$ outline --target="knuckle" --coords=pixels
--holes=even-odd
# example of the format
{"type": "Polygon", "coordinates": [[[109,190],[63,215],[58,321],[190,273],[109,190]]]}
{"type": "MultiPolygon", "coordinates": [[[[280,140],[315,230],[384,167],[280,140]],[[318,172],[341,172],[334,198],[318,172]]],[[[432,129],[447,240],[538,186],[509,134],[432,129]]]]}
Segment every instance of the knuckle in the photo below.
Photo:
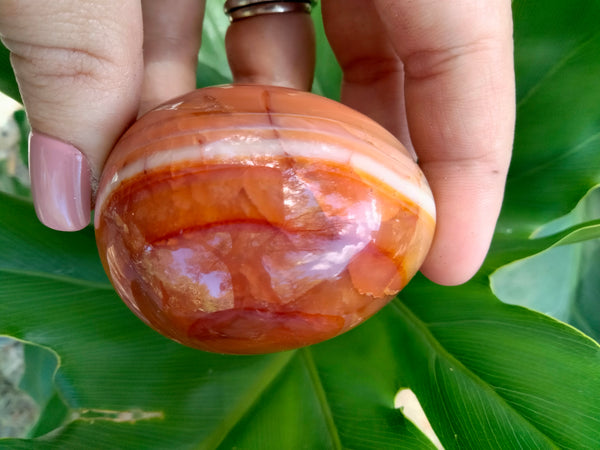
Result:
{"type": "Polygon", "coordinates": [[[87,114],[105,108],[109,105],[114,105],[116,97],[125,98],[132,83],[132,76],[127,76],[126,69],[118,66],[116,62],[96,53],[76,47],[50,47],[20,42],[11,44],[11,61],[17,77],[23,101],[28,112],[28,116],[32,126],[54,123],[59,115],[65,123],[80,123],[89,119],[87,114]]]}
{"type": "Polygon", "coordinates": [[[376,83],[393,77],[402,76],[403,71],[402,64],[398,58],[394,57],[381,57],[379,58],[366,57],[362,58],[357,58],[347,62],[343,67],[344,75],[344,81],[347,83],[362,85],[372,85],[376,83]]]}
{"type": "Polygon", "coordinates": [[[102,81],[106,73],[110,73],[111,62],[100,56],[89,51],[74,47],[49,47],[21,42],[11,45],[11,58],[17,74],[25,77],[27,81],[41,88],[47,83],[52,85],[66,83],[78,85],[93,85],[102,81]]]}
{"type": "Polygon", "coordinates": [[[11,53],[11,60],[19,79],[39,85],[47,82],[52,86],[65,83],[85,86],[110,83],[117,78],[117,74],[133,62],[141,52],[142,43],[141,32],[135,24],[128,25],[124,18],[134,14],[127,10],[129,3],[125,1],[125,6],[116,9],[97,1],[84,2],[77,9],[72,1],[44,2],[40,0],[19,0],[15,2],[0,3],[0,35],[4,44],[11,53]]]}
{"type": "Polygon", "coordinates": [[[490,38],[481,38],[459,45],[414,50],[408,54],[403,58],[405,74],[408,79],[415,80],[424,80],[437,78],[455,70],[464,61],[476,58],[487,59],[489,54],[496,51],[498,47],[498,43],[496,39],[490,38]]]}

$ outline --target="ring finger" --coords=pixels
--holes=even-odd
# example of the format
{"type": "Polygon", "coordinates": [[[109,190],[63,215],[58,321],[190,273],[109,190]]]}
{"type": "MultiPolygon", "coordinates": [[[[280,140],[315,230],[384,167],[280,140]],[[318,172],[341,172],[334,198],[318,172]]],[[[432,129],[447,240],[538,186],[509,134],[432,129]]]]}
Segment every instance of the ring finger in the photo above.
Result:
{"type": "Polygon", "coordinates": [[[242,8],[236,5],[249,3],[235,0],[226,1],[226,7],[238,11],[243,10],[251,16],[238,19],[232,14],[233,21],[227,32],[226,47],[230,66],[233,74],[234,82],[285,86],[305,90],[311,90],[315,61],[315,41],[313,24],[308,12],[310,2],[274,2],[254,1],[242,8]],[[288,11],[282,13],[273,11],[288,11]],[[262,14],[266,9],[268,13],[262,14]]]}

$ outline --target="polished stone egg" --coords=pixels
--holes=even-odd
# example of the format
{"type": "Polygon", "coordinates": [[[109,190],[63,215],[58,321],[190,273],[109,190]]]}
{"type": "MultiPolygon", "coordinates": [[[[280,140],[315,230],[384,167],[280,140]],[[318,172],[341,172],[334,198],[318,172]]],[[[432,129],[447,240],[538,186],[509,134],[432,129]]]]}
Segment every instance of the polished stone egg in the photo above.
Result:
{"type": "Polygon", "coordinates": [[[337,102],[312,94],[285,88],[253,85],[232,85],[199,89],[161,106],[141,117],[122,137],[110,155],[99,183],[94,221],[98,247],[105,270],[119,295],[134,313],[154,329],[180,343],[207,351],[238,354],[264,353],[297,348],[329,339],[353,328],[385,306],[417,272],[429,249],[435,226],[435,205],[425,177],[406,149],[387,131],[365,116],[337,102]]]}

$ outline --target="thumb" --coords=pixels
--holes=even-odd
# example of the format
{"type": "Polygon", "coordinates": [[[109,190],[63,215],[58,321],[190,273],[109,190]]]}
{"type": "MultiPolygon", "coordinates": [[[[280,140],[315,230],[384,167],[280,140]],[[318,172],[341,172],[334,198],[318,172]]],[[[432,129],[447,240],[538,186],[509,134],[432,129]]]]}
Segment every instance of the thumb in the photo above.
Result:
{"type": "Polygon", "coordinates": [[[73,231],[83,228],[89,223],[91,206],[92,186],[98,177],[108,153],[127,125],[135,118],[138,108],[143,69],[142,46],[143,38],[141,9],[139,2],[116,0],[90,1],[65,0],[59,2],[40,0],[20,0],[16,2],[0,2],[0,37],[11,53],[11,60],[32,129],[30,140],[30,170],[33,200],[39,219],[48,227],[65,231],[73,231]]]}

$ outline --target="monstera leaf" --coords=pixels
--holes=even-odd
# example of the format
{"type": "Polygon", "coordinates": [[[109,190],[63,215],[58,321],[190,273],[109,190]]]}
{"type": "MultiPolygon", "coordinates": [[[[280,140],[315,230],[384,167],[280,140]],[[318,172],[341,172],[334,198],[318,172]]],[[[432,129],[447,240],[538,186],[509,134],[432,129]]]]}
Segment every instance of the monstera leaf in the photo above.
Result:
{"type": "MultiPolygon", "coordinates": [[[[552,303],[553,291],[544,288],[561,268],[577,281],[588,280],[585,301],[578,300],[577,289],[570,291],[568,307],[587,317],[600,309],[598,290],[593,295],[593,269],[597,264],[598,251],[577,258],[577,267],[565,267],[564,260],[552,259],[558,271],[539,274],[539,265],[524,265],[510,276],[497,276],[517,261],[528,261],[547,249],[591,248],[600,239],[600,221],[597,207],[551,226],[547,225],[570,212],[600,181],[600,28],[600,4],[594,0],[576,2],[518,0],[514,2],[518,106],[514,161],[510,171],[504,208],[487,261],[474,279],[459,287],[440,287],[418,275],[390,305],[360,327],[331,341],[296,351],[249,357],[215,355],[189,349],[161,337],[134,317],[112,290],[99,263],[91,228],[71,235],[52,231],[37,223],[31,202],[4,194],[0,198],[0,334],[25,342],[27,370],[21,385],[41,407],[40,419],[27,438],[0,439],[0,448],[189,448],[332,449],[435,448],[431,441],[393,403],[397,391],[408,387],[416,394],[444,448],[597,448],[600,442],[600,346],[576,328],[538,311],[552,303]],[[545,292],[533,302],[519,301],[518,295],[533,291],[545,292]],[[514,285],[516,280],[535,280],[525,288],[514,285]]],[[[198,77],[202,85],[229,81],[222,43],[226,23],[217,4],[209,3],[198,77]]],[[[317,9],[319,56],[315,91],[336,98],[340,75],[326,42],[317,9]]],[[[10,95],[17,95],[12,75],[3,68],[1,88],[10,95]]],[[[598,337],[598,321],[587,320],[584,332],[598,337]]]]}

